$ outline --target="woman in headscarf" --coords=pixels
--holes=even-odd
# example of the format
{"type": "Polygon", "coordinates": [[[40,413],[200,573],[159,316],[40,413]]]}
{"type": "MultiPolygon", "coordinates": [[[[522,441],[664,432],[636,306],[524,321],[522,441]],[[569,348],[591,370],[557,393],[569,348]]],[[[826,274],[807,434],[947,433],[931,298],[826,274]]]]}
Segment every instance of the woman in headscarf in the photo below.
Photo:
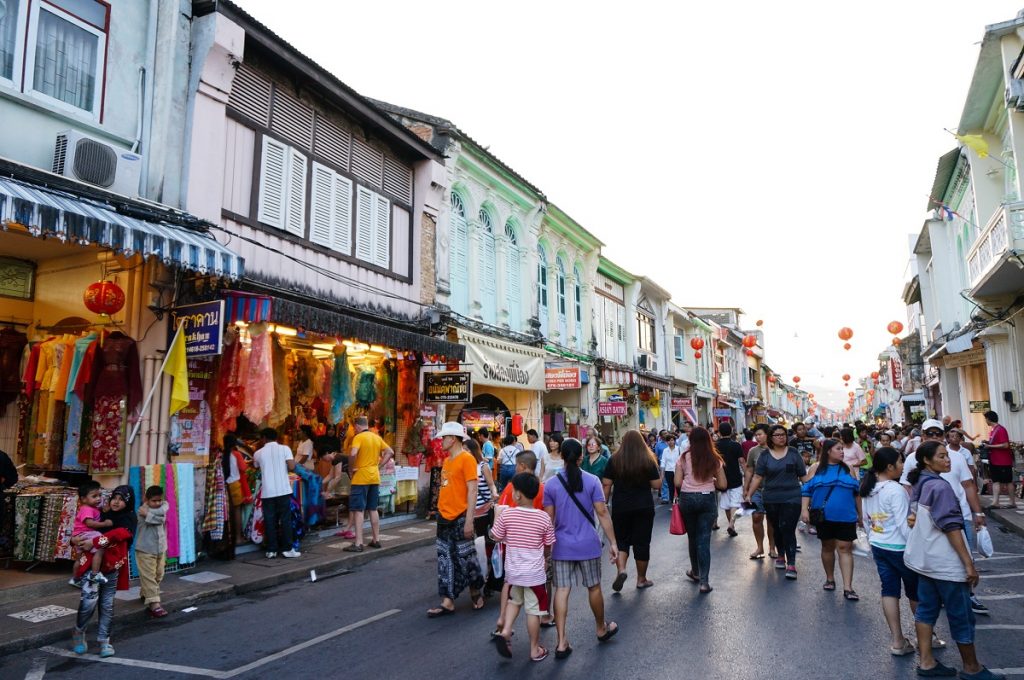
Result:
{"type": "MultiPolygon", "coordinates": [[[[110,642],[110,637],[114,600],[116,590],[128,590],[129,575],[128,554],[137,526],[134,493],[128,485],[122,485],[114,489],[107,509],[101,517],[112,522],[112,528],[94,540],[94,546],[106,548],[101,572],[108,577],[106,582],[95,582],[83,580],[77,617],[73,632],[73,651],[78,654],[85,654],[87,650],[85,628],[99,606],[99,627],[96,639],[100,647],[99,656],[104,658],[113,656],[115,652],[110,642]]],[[[75,576],[80,579],[91,567],[91,557],[84,553],[76,563],[75,576]]]]}

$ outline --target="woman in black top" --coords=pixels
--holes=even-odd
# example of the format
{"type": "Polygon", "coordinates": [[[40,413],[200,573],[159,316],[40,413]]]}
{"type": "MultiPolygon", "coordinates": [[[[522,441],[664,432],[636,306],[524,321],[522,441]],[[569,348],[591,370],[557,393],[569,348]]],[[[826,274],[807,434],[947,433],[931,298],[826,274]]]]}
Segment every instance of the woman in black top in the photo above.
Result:
{"type": "Polygon", "coordinates": [[[652,492],[661,489],[661,476],[658,463],[639,432],[631,431],[625,434],[618,450],[610,459],[603,474],[603,484],[605,497],[611,500],[611,514],[618,551],[617,569],[618,573],[612,587],[615,592],[620,592],[627,578],[626,567],[630,550],[633,549],[637,572],[637,589],[643,589],[654,585],[647,578],[647,572],[655,511],[652,492]]]}
{"type": "Polygon", "coordinates": [[[724,468],[726,479],[726,489],[720,495],[719,507],[724,510],[728,524],[727,532],[731,538],[738,535],[735,529],[735,511],[741,507],[742,498],[743,476],[742,466],[743,450],[741,445],[733,439],[733,433],[732,426],[728,423],[721,423],[719,430],[720,438],[714,444],[724,463],[724,468]]]}
{"type": "MultiPolygon", "coordinates": [[[[779,556],[776,560],[776,569],[786,569],[786,578],[794,580],[798,577],[795,565],[796,547],[796,527],[801,513],[802,493],[801,479],[806,475],[806,468],[802,456],[793,448],[789,446],[786,428],[780,425],[773,425],[769,431],[768,451],[764,452],[758,459],[754,475],[747,489],[756,489],[763,480],[762,497],[767,517],[773,528],[779,556]]],[[[749,493],[745,500],[750,501],[749,493]]]]}

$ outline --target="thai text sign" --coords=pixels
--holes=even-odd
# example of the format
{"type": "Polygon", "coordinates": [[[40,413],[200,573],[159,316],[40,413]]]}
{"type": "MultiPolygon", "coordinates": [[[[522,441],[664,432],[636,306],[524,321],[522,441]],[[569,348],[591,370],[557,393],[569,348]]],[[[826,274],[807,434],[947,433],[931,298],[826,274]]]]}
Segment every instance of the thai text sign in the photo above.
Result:
{"type": "Polygon", "coordinates": [[[459,330],[460,341],[466,348],[466,361],[471,371],[474,384],[540,391],[545,389],[545,352],[532,347],[505,342],[497,339],[459,330]]]}
{"type": "Polygon", "coordinates": [[[179,324],[184,322],[184,330],[186,355],[188,359],[220,355],[222,350],[224,311],[224,299],[183,306],[171,309],[168,339],[169,346],[179,324]]]}
{"type": "Polygon", "coordinates": [[[986,400],[980,401],[969,401],[969,409],[971,413],[984,413],[991,410],[990,401],[986,400]]]}
{"type": "Polygon", "coordinates": [[[463,372],[434,372],[424,373],[424,401],[438,403],[468,403],[471,398],[471,372],[461,371],[463,372]]]}
{"type": "Polygon", "coordinates": [[[693,401],[692,397],[675,397],[671,399],[671,411],[679,411],[693,407],[693,401]]]}
{"type": "Polygon", "coordinates": [[[581,386],[581,375],[579,366],[563,366],[552,364],[548,364],[545,368],[545,389],[552,390],[579,389],[581,386]]]}
{"type": "Polygon", "coordinates": [[[618,401],[602,401],[598,403],[598,416],[627,416],[627,406],[626,402],[618,401]]]}

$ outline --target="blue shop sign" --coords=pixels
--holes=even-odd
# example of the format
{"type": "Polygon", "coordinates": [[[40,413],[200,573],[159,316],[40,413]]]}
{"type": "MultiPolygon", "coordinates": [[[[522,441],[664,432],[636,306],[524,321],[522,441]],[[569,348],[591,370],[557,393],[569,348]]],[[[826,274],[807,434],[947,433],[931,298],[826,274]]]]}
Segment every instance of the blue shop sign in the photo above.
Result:
{"type": "Polygon", "coordinates": [[[217,300],[178,307],[171,310],[168,331],[168,347],[180,322],[184,321],[186,356],[192,358],[216,356],[222,353],[224,322],[224,300],[217,300]]]}

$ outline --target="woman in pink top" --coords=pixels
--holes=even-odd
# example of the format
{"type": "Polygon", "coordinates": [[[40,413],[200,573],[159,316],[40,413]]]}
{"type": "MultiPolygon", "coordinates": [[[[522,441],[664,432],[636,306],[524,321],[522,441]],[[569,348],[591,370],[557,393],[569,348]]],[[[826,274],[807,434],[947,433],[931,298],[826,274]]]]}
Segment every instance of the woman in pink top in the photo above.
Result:
{"type": "Polygon", "coordinates": [[[993,505],[1005,509],[1016,509],[1017,505],[1014,493],[1013,472],[1013,452],[1006,428],[998,423],[998,414],[993,411],[989,411],[984,414],[986,422],[991,428],[989,440],[984,446],[989,455],[989,467],[990,475],[993,485],[993,505]],[[999,502],[1004,492],[1011,503],[1007,506],[999,506],[999,502]]]}
{"type": "Polygon", "coordinates": [[[709,593],[713,590],[709,584],[711,531],[717,514],[717,505],[714,492],[716,488],[725,489],[726,485],[723,461],[712,445],[710,434],[704,427],[694,427],[690,434],[690,448],[677,461],[674,481],[680,493],[676,503],[680,504],[687,531],[690,564],[691,568],[686,575],[692,582],[700,583],[700,593],[709,593]]]}

